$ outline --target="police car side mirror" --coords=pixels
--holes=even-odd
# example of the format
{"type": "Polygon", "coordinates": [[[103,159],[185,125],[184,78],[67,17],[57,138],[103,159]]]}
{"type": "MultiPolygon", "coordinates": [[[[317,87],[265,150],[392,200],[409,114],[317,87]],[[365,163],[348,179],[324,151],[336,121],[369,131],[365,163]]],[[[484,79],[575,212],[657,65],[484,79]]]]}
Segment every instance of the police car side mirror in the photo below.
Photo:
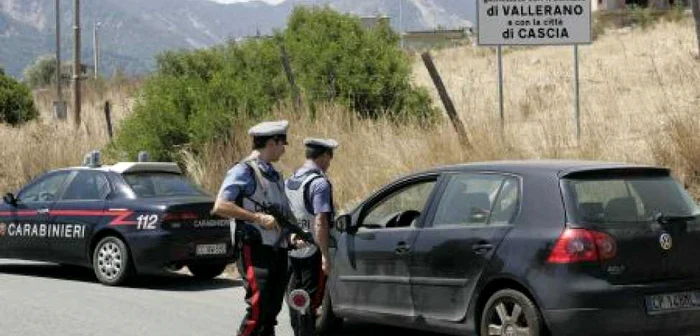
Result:
{"type": "Polygon", "coordinates": [[[17,200],[13,193],[8,193],[3,196],[3,200],[4,202],[13,206],[16,206],[17,204],[17,200]]]}

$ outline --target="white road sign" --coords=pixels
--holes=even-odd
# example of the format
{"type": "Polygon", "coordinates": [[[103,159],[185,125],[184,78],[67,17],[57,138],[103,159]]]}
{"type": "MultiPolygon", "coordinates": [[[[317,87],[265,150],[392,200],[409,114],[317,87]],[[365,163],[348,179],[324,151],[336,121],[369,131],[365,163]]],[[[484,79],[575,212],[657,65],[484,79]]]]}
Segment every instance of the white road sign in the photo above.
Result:
{"type": "Polygon", "coordinates": [[[591,43],[592,38],[591,29],[592,18],[591,13],[591,0],[477,0],[477,6],[478,16],[477,20],[479,45],[560,45],[583,44],[591,43]]]}

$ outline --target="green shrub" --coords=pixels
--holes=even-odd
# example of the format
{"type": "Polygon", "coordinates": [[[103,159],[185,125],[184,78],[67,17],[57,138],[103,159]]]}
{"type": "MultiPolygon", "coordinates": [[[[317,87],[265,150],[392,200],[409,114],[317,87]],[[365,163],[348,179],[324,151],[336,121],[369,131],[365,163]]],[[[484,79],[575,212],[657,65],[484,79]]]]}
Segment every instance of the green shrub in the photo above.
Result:
{"type": "Polygon", "coordinates": [[[330,101],[343,104],[353,110],[361,117],[369,118],[388,117],[397,121],[433,122],[438,114],[426,90],[412,86],[410,60],[398,47],[399,38],[386,23],[370,30],[364,29],[359,18],[338,13],[326,8],[302,8],[296,8],[290,19],[288,28],[271,38],[252,39],[241,43],[232,42],[204,50],[165,52],[157,57],[157,71],[146,82],[132,116],[121,126],[111,150],[134,157],[139,150],[148,150],[157,160],[174,160],[179,146],[187,146],[196,152],[213,139],[228,137],[236,121],[263,118],[280,102],[290,99],[290,87],[281,63],[281,43],[287,49],[293,71],[305,100],[312,106],[317,102],[330,101]]]}
{"type": "Polygon", "coordinates": [[[34,119],[38,117],[38,112],[34,104],[30,90],[24,85],[5,74],[3,69],[0,67],[0,123],[7,123],[14,126],[34,119]]]}
{"type": "Polygon", "coordinates": [[[362,117],[376,118],[382,116],[406,118],[422,121],[430,121],[437,115],[425,90],[413,88],[411,81],[411,65],[407,55],[399,49],[399,37],[390,27],[387,21],[380,21],[377,27],[368,30],[363,28],[360,19],[354,16],[341,14],[327,8],[315,8],[297,7],[290,18],[287,30],[284,33],[284,42],[288,49],[294,70],[308,100],[338,100],[357,112],[362,117]]]}

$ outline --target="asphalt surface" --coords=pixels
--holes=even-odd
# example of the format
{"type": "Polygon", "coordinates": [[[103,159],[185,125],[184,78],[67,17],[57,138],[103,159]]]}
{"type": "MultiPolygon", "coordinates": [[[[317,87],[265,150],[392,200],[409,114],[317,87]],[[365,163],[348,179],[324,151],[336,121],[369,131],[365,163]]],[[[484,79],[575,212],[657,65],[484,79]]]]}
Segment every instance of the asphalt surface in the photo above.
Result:
{"type": "MultiPolygon", "coordinates": [[[[31,262],[0,259],[0,336],[59,335],[84,336],[91,335],[132,336],[140,335],[157,336],[197,335],[216,336],[234,335],[245,310],[243,288],[238,280],[223,277],[207,281],[196,280],[188,275],[178,274],[142,277],[125,287],[110,287],[99,284],[90,269],[31,262]]],[[[375,336],[399,333],[405,336],[428,334],[399,329],[348,321],[337,335],[342,336],[375,336]]],[[[286,306],[278,317],[277,336],[292,336],[286,306]]]]}

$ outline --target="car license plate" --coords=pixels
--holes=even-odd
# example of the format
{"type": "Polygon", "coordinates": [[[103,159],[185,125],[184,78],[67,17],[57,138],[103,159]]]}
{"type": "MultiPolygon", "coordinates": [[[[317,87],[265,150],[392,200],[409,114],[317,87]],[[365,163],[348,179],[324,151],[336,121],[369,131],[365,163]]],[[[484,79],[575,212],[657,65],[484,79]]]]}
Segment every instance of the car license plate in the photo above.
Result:
{"type": "Polygon", "coordinates": [[[205,244],[201,245],[197,245],[196,248],[196,254],[199,255],[217,255],[226,254],[226,244],[205,244]]]}
{"type": "Polygon", "coordinates": [[[645,300],[646,302],[647,312],[650,314],[656,314],[665,312],[694,309],[700,309],[700,291],[693,291],[691,292],[685,292],[665,294],[653,295],[647,296],[645,300]]]}

